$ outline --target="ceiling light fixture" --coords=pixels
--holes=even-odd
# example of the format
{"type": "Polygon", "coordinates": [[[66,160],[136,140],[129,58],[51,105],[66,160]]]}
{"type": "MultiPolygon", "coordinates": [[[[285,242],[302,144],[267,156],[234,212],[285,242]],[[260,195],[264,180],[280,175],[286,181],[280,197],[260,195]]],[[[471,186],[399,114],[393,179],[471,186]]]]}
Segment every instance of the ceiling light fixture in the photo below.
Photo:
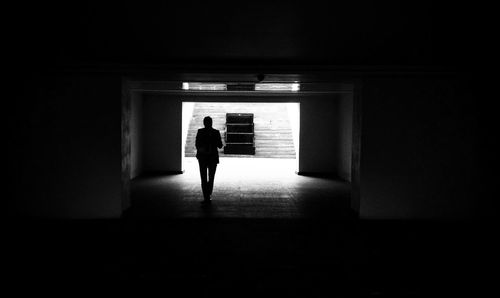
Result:
{"type": "Polygon", "coordinates": [[[298,83],[259,83],[255,84],[255,91],[288,91],[295,92],[300,91],[300,84],[298,83]]]}
{"type": "Polygon", "coordinates": [[[183,82],[182,85],[182,89],[185,90],[207,91],[226,91],[227,89],[227,84],[221,83],[211,83],[191,82],[183,82]]]}

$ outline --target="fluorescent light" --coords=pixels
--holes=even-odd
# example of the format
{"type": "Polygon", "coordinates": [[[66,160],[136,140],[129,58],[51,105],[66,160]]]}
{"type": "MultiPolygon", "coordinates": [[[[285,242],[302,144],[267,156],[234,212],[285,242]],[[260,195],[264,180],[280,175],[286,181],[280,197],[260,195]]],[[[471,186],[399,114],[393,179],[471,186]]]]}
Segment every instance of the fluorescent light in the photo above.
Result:
{"type": "MultiPolygon", "coordinates": [[[[256,91],[263,91],[292,92],[296,92],[300,91],[300,83],[256,83],[254,89],[256,91]]],[[[193,82],[182,82],[182,90],[210,91],[228,91],[227,84],[223,83],[215,83],[193,82]]],[[[238,85],[232,86],[234,87],[238,85]]]]}
{"type": "Polygon", "coordinates": [[[192,90],[213,91],[223,91],[227,90],[227,85],[222,83],[210,83],[190,82],[183,82],[182,85],[182,89],[185,90],[192,90]]]}
{"type": "Polygon", "coordinates": [[[290,91],[295,92],[300,91],[300,84],[298,83],[259,83],[255,84],[255,91],[290,91]]]}

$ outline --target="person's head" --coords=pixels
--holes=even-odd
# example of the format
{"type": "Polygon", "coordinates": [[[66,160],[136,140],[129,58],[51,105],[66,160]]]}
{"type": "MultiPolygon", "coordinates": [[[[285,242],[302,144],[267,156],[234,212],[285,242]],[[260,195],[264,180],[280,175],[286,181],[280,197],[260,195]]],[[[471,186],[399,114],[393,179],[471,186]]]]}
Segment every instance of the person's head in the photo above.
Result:
{"type": "Polygon", "coordinates": [[[211,128],[212,126],[212,118],[209,116],[208,116],[203,119],[203,123],[206,129],[207,128],[211,128]]]}

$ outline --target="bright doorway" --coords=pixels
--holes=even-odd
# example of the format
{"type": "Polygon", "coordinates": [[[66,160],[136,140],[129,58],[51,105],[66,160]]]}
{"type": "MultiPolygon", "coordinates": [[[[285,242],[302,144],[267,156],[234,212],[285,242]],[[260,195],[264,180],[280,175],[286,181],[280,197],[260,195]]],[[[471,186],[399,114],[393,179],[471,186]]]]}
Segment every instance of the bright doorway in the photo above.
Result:
{"type": "Polygon", "coordinates": [[[213,127],[221,132],[224,145],[226,145],[227,136],[226,115],[230,113],[248,113],[253,114],[255,154],[226,154],[224,148],[219,150],[221,165],[235,169],[244,166],[246,175],[265,169],[267,175],[272,174],[279,176],[284,173],[293,173],[298,172],[300,123],[300,103],[294,102],[280,102],[276,103],[270,102],[182,102],[182,169],[187,174],[194,169],[196,172],[196,159],[195,139],[198,128],[203,127],[203,117],[210,116],[213,120],[213,127]]]}

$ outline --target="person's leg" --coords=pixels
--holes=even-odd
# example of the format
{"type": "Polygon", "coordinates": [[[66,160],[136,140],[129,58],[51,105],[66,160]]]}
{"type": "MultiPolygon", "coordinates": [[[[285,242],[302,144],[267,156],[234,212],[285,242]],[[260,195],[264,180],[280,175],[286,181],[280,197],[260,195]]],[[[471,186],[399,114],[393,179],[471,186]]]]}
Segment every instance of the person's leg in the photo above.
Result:
{"type": "Polygon", "coordinates": [[[217,164],[212,164],[208,166],[208,192],[209,196],[211,195],[213,190],[215,173],[216,173],[217,164]]]}
{"type": "Polygon", "coordinates": [[[208,189],[207,174],[207,170],[208,166],[206,162],[203,162],[199,160],[198,159],[200,172],[201,184],[202,190],[204,198],[206,201],[208,198],[208,193],[209,195],[208,189]]]}

